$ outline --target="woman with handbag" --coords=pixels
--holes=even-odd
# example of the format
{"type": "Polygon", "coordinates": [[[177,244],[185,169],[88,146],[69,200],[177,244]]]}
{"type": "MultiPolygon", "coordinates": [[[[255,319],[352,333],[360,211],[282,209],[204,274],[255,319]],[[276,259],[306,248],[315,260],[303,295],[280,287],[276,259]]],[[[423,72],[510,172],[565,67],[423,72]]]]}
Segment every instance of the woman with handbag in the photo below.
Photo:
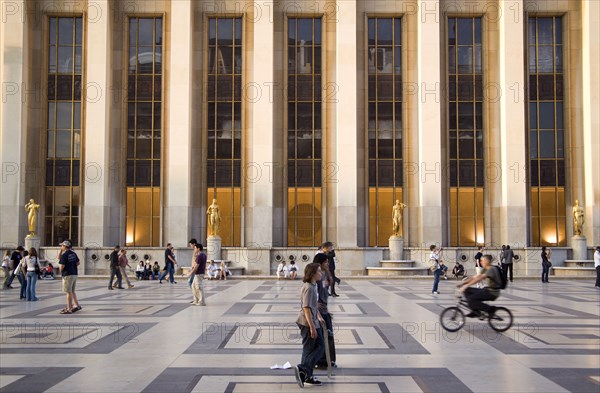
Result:
{"type": "Polygon", "coordinates": [[[28,255],[24,259],[25,264],[22,264],[23,273],[26,274],[26,301],[37,301],[38,299],[36,296],[36,285],[40,271],[39,263],[37,254],[36,249],[32,247],[29,251],[28,255]]]}
{"type": "Polygon", "coordinates": [[[548,247],[544,246],[543,245],[541,254],[542,262],[542,283],[549,283],[548,278],[550,268],[552,265],[550,261],[552,252],[552,250],[546,248],[548,247]]]}

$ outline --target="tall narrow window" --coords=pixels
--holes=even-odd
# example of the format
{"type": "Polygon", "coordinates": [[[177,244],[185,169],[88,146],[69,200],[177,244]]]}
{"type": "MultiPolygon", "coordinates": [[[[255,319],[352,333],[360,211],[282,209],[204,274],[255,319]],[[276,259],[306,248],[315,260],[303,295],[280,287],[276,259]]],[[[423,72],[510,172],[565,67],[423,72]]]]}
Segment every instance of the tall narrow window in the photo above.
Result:
{"type": "Polygon", "coordinates": [[[47,76],[48,84],[46,170],[45,205],[45,245],[56,245],[67,239],[71,239],[74,245],[78,245],[80,185],[81,121],[82,39],[83,33],[82,17],[49,17],[48,68],[47,76]]]}
{"type": "Polygon", "coordinates": [[[483,80],[482,57],[482,30],[480,17],[448,18],[448,73],[448,121],[450,200],[450,242],[452,246],[474,246],[484,243],[484,201],[483,138],[483,80]]]}
{"type": "MultiPolygon", "coordinates": [[[[392,229],[392,208],[396,200],[402,202],[403,196],[402,187],[403,183],[402,148],[402,65],[401,22],[400,18],[368,18],[368,125],[369,185],[369,211],[370,221],[369,246],[386,246],[392,229]]],[[[400,223],[400,233],[402,233],[402,223],[400,223]]]]}
{"type": "Polygon", "coordinates": [[[208,151],[207,170],[208,202],[209,206],[215,198],[219,206],[222,219],[219,234],[224,246],[240,246],[241,217],[240,212],[241,169],[242,107],[241,99],[242,79],[242,18],[218,18],[209,18],[208,45],[209,49],[207,109],[208,151]]]}
{"type": "Polygon", "coordinates": [[[321,42],[321,18],[288,18],[288,43],[287,47],[288,67],[288,85],[287,89],[288,105],[287,117],[288,157],[288,246],[314,246],[320,243],[322,219],[321,204],[321,149],[322,133],[321,42]]]}
{"type": "Polygon", "coordinates": [[[128,76],[128,110],[127,161],[126,245],[131,246],[160,246],[160,193],[161,171],[162,89],[162,17],[131,17],[129,21],[128,55],[129,59],[128,76]]]}
{"type": "Polygon", "coordinates": [[[563,87],[563,50],[561,17],[533,17],[528,19],[529,99],[529,178],[531,189],[530,197],[531,207],[531,230],[530,241],[532,246],[555,245],[566,246],[565,165],[563,107],[564,102],[563,87]]]}

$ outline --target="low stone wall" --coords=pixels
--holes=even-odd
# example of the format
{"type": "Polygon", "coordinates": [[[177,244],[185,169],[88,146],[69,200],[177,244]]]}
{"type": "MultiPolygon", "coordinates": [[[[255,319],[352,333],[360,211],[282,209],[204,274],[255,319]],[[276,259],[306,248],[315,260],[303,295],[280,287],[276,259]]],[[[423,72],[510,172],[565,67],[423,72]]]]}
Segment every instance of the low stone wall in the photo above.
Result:
{"type": "MultiPolygon", "coordinates": [[[[316,247],[304,248],[293,248],[275,247],[271,248],[249,247],[222,247],[222,259],[231,261],[230,267],[243,268],[246,275],[274,275],[281,259],[289,263],[291,257],[295,260],[300,276],[307,263],[311,263],[316,251],[316,247]]],[[[366,275],[366,266],[379,266],[379,261],[389,259],[389,248],[368,247],[366,248],[336,248],[336,267],[339,276],[357,276],[366,275]]],[[[109,246],[100,248],[73,248],[82,261],[79,269],[81,275],[108,275],[110,262],[108,257],[113,250],[109,246]]],[[[527,248],[513,248],[514,254],[520,258],[514,263],[514,275],[522,277],[533,277],[541,275],[541,247],[529,247],[527,248]]],[[[457,259],[464,264],[470,274],[474,271],[474,256],[477,252],[476,248],[447,247],[443,249],[442,258],[451,269],[457,259]]],[[[148,257],[151,263],[158,260],[161,270],[164,265],[164,248],[132,248],[127,248],[130,264],[134,270],[139,261],[148,257]]],[[[405,247],[403,260],[415,260],[415,267],[428,267],[430,250],[426,247],[405,247]]],[[[174,249],[179,267],[191,267],[192,249],[184,247],[174,249]]],[[[555,267],[564,266],[564,260],[569,259],[572,253],[570,248],[553,248],[552,262],[555,267]]],[[[40,258],[56,265],[59,251],[58,247],[42,247],[40,251],[40,258]]],[[[499,248],[490,248],[485,251],[498,259],[499,248]]],[[[591,257],[593,249],[590,247],[588,251],[591,257]]]]}

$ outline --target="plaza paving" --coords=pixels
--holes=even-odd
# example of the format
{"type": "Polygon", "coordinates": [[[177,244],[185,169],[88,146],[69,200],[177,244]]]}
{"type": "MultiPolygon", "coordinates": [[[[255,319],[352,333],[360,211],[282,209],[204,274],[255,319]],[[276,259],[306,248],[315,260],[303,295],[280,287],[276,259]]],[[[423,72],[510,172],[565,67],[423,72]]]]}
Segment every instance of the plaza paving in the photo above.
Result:
{"type": "MultiPolygon", "coordinates": [[[[64,295],[60,290],[60,280],[38,282],[38,302],[20,302],[18,288],[0,292],[0,392],[240,392],[301,391],[294,381],[293,370],[270,370],[271,364],[298,363],[301,353],[300,337],[294,322],[299,310],[298,294],[301,283],[270,280],[235,280],[207,282],[207,307],[190,306],[191,293],[184,279],[173,285],[149,281],[137,282],[134,289],[107,291],[105,280],[79,279],[77,294],[84,309],[73,315],[59,315],[59,310],[64,307],[64,295]]],[[[325,386],[304,389],[327,392],[600,392],[600,292],[591,281],[558,281],[543,285],[537,281],[517,280],[496,303],[510,308],[515,316],[515,325],[505,333],[497,334],[483,322],[470,320],[463,330],[449,334],[440,328],[437,317],[443,308],[454,303],[453,281],[442,281],[439,296],[432,296],[430,280],[344,280],[339,289],[340,297],[331,299],[330,309],[334,316],[339,366],[330,380],[322,370],[316,373],[325,386]]]]}

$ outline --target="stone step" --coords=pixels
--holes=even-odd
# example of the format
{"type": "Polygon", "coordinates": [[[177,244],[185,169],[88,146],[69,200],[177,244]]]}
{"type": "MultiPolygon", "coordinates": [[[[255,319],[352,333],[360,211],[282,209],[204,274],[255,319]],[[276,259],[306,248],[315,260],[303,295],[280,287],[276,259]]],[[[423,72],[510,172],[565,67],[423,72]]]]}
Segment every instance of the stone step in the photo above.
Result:
{"type": "Polygon", "coordinates": [[[402,276],[423,275],[428,275],[428,268],[412,267],[367,267],[367,276],[402,276]]]}
{"type": "Polygon", "coordinates": [[[592,260],[565,260],[564,263],[565,267],[594,267],[594,261],[592,260]]]}
{"type": "Polygon", "coordinates": [[[560,276],[581,277],[596,277],[596,271],[594,267],[553,267],[552,269],[554,272],[554,276],[560,276]]]}

